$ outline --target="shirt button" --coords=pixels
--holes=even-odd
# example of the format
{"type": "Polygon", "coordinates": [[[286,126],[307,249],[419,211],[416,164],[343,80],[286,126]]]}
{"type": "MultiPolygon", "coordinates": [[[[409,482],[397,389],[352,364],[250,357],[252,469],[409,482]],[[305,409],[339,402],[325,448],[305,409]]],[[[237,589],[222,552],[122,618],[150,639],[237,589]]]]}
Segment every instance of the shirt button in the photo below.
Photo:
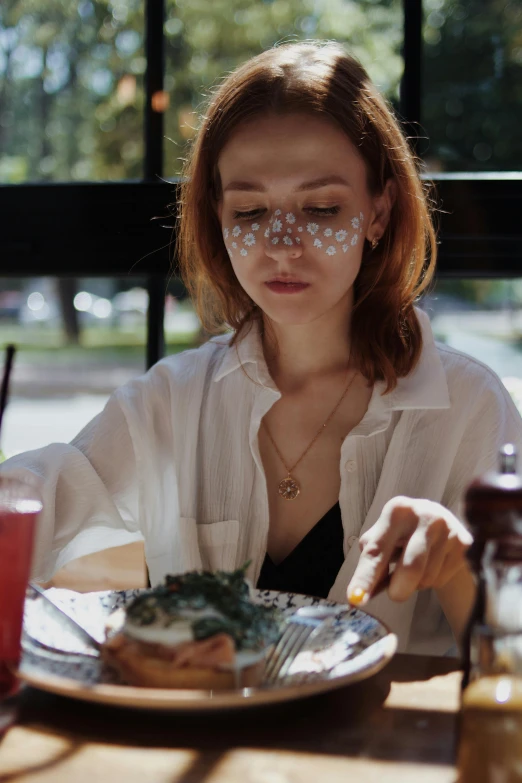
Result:
{"type": "Polygon", "coordinates": [[[345,467],[348,472],[354,472],[356,469],[356,462],[353,460],[347,460],[345,464],[345,467]]]}

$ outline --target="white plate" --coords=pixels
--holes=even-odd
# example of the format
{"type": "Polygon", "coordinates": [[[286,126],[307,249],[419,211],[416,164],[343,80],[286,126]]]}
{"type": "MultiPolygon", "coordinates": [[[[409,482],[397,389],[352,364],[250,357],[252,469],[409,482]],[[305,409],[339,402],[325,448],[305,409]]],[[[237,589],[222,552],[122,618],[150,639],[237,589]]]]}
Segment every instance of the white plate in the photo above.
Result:
{"type": "MultiPolygon", "coordinates": [[[[62,628],[45,610],[41,598],[26,599],[24,649],[19,675],[28,684],[47,691],[84,700],[134,708],[191,711],[237,708],[286,701],[324,692],[367,678],[381,669],[394,654],[398,639],[378,620],[360,610],[313,597],[281,592],[254,590],[254,600],[268,606],[276,606],[289,615],[300,607],[321,605],[338,608],[335,623],[313,640],[313,648],[305,647],[296,658],[283,684],[226,691],[205,691],[132,687],[125,684],[95,656],[75,637],[62,628]],[[32,643],[27,634],[36,639],[39,644],[32,643]]],[[[94,636],[102,642],[106,617],[113,610],[128,603],[140,590],[80,594],[68,590],[52,588],[48,595],[65,608],[94,636]]]]}

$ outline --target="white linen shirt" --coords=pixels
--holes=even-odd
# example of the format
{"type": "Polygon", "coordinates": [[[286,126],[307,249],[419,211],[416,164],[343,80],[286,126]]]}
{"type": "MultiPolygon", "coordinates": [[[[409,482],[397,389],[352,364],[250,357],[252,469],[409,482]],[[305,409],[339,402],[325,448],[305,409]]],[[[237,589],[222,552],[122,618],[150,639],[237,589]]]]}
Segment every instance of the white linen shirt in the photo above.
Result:
{"type": "MultiPolygon", "coordinates": [[[[112,394],[104,410],[69,444],[56,444],[14,457],[2,465],[1,472],[25,479],[40,490],[44,507],[39,523],[34,562],[34,578],[45,580],[72,559],[107,548],[143,539],[151,583],[158,584],[166,574],[195,569],[233,569],[251,560],[247,575],[256,584],[266,551],[269,517],[266,482],[258,444],[258,434],[262,418],[281,395],[268,373],[258,329],[253,327],[237,346],[229,346],[227,337],[214,338],[198,349],[168,357],[112,394]]],[[[376,522],[385,503],[398,494],[437,501],[461,518],[461,502],[466,487],[473,477],[497,466],[498,449],[506,442],[514,442],[522,453],[522,421],[504,386],[490,369],[474,359],[434,341],[427,315],[417,310],[423,333],[423,350],[417,367],[385,396],[383,381],[375,384],[367,412],[342,443],[340,459],[340,504],[344,533],[344,563],[334,581],[328,598],[344,603],[346,590],[359,558],[358,537],[376,522]]],[[[434,591],[425,589],[403,603],[392,602],[384,592],[366,606],[399,635],[399,650],[444,654],[454,643],[434,591]]]]}

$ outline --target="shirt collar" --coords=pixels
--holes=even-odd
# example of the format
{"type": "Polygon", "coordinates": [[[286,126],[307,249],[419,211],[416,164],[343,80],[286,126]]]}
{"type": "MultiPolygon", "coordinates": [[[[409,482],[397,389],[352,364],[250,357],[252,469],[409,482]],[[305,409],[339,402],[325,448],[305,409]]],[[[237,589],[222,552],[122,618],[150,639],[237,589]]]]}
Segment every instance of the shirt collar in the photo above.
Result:
{"type": "MultiPolygon", "coordinates": [[[[413,370],[405,377],[399,378],[395,389],[388,395],[383,396],[391,410],[426,409],[445,409],[450,407],[450,399],[445,371],[435,342],[429,319],[426,313],[418,308],[414,308],[421,328],[423,346],[419,360],[413,370]]],[[[384,390],[385,383],[381,382],[384,390]]]]}
{"type": "MultiPolygon", "coordinates": [[[[396,387],[391,393],[384,395],[385,382],[379,381],[376,386],[377,395],[388,410],[427,409],[442,409],[451,407],[446,376],[436,345],[428,316],[421,310],[416,307],[416,313],[421,327],[423,346],[418,363],[408,376],[399,379],[396,387]]],[[[257,382],[269,388],[275,388],[267,367],[263,352],[258,322],[253,322],[243,337],[233,345],[229,345],[230,335],[213,338],[214,342],[226,344],[223,357],[213,380],[218,381],[242,366],[246,369],[246,365],[254,365],[257,382]]]]}
{"type": "Polygon", "coordinates": [[[253,365],[255,369],[256,381],[264,386],[275,388],[269,373],[264,356],[258,321],[254,321],[247,327],[244,335],[232,345],[229,344],[233,334],[212,338],[212,342],[226,344],[223,357],[214,377],[214,381],[219,381],[226,376],[242,367],[249,374],[246,365],[253,365]]]}

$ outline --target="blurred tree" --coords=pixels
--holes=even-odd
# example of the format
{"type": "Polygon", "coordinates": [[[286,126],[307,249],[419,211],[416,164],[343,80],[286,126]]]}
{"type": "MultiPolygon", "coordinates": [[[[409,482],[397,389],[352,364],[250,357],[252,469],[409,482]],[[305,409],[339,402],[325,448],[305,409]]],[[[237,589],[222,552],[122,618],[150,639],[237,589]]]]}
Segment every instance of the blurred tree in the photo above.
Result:
{"type": "Polygon", "coordinates": [[[398,96],[398,87],[403,66],[400,50],[402,45],[402,9],[399,0],[251,0],[167,0],[167,20],[165,26],[167,41],[166,88],[170,95],[170,109],[166,118],[166,172],[169,177],[180,171],[188,140],[192,138],[198,123],[198,113],[210,88],[225,74],[245,60],[279,42],[311,39],[333,39],[345,43],[348,50],[362,61],[381,90],[396,104],[398,96]]]}
{"type": "Polygon", "coordinates": [[[520,131],[522,120],[522,3],[506,0],[424,0],[426,12],[424,34],[425,50],[423,84],[423,125],[429,139],[425,146],[430,170],[469,171],[522,171],[522,138],[520,131]]]}

